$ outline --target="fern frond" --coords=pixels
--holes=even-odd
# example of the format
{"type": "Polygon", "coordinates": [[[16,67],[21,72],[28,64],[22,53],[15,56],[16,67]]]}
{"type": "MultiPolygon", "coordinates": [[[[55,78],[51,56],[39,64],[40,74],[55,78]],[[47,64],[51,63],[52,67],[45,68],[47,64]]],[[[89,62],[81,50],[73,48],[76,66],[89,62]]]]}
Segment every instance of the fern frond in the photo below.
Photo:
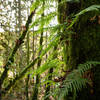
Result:
{"type": "Polygon", "coordinates": [[[74,70],[69,74],[67,75],[66,80],[63,81],[62,86],[61,88],[57,87],[56,92],[58,95],[58,100],[61,100],[64,96],[68,95],[69,92],[79,91],[80,90],[84,87],[86,87],[86,83],[90,82],[88,81],[90,80],[82,78],[82,76],[84,73],[85,72],[94,67],[97,65],[100,65],[100,62],[98,61],[90,61],[83,64],[81,64],[77,67],[79,68],[74,70]],[[60,96],[59,94],[60,92],[60,96]]]}
{"type": "Polygon", "coordinates": [[[65,84],[63,84],[61,89],[58,91],[60,94],[59,96],[58,94],[58,100],[61,100],[64,96],[68,95],[69,92],[78,91],[82,89],[82,87],[85,87],[87,82],[89,82],[87,80],[82,78],[77,77],[74,79],[70,79],[65,81],[65,84]],[[74,89],[75,89],[75,90],[74,91],[74,89]]]}
{"type": "MultiPolygon", "coordinates": [[[[42,6],[40,5],[44,2],[48,4],[50,4],[52,2],[48,3],[50,1],[48,0],[34,0],[34,1],[31,6],[30,9],[30,13],[36,9],[34,8],[38,8],[36,7],[42,6]]],[[[53,2],[54,2],[54,0],[50,0],[53,2]]]]}
{"type": "Polygon", "coordinates": [[[55,36],[54,37],[51,41],[51,43],[49,43],[47,48],[43,50],[40,56],[41,59],[45,53],[45,52],[49,51],[52,47],[56,46],[59,41],[59,36],[57,35],[55,36]]]}
{"type": "Polygon", "coordinates": [[[45,32],[49,31],[51,36],[52,35],[55,33],[60,32],[58,31],[68,23],[66,22],[62,24],[58,24],[53,26],[48,26],[47,28],[47,26],[43,28],[42,27],[37,30],[34,31],[34,35],[41,33],[41,29],[42,30],[45,32]]]}
{"type": "Polygon", "coordinates": [[[100,65],[100,62],[98,61],[89,61],[83,64],[80,64],[78,67],[77,71],[82,75],[83,73],[89,70],[97,65],[100,65]]]}
{"type": "Polygon", "coordinates": [[[78,16],[82,15],[87,12],[94,11],[95,11],[99,12],[100,8],[100,5],[93,5],[83,10],[74,16],[78,16]]]}
{"type": "Polygon", "coordinates": [[[67,31],[69,29],[78,21],[79,17],[80,16],[88,12],[92,12],[90,11],[94,12],[93,11],[99,12],[100,10],[100,5],[93,5],[81,11],[77,14],[76,14],[74,19],[71,24],[67,27],[67,31]]]}
{"type": "Polygon", "coordinates": [[[46,12],[48,9],[52,8],[51,9],[56,7],[52,4],[46,3],[47,4],[41,7],[37,10],[36,16],[38,16],[42,14],[44,13],[42,12],[46,12]]]}
{"type": "Polygon", "coordinates": [[[45,26],[48,22],[48,25],[52,18],[53,18],[57,15],[56,12],[51,12],[53,13],[48,14],[43,17],[37,18],[35,21],[35,23],[34,21],[30,27],[30,28],[34,28],[32,27],[39,25],[37,24],[41,25],[41,23],[44,23],[45,26]]]}
{"type": "Polygon", "coordinates": [[[39,0],[35,0],[37,1],[33,2],[30,8],[30,13],[35,10],[35,8],[39,7],[40,3],[39,0]]]}
{"type": "Polygon", "coordinates": [[[57,59],[49,61],[48,61],[40,67],[37,69],[33,71],[31,71],[28,73],[27,74],[31,73],[32,75],[32,77],[38,74],[41,74],[47,70],[51,68],[56,68],[59,64],[59,60],[57,59]]]}

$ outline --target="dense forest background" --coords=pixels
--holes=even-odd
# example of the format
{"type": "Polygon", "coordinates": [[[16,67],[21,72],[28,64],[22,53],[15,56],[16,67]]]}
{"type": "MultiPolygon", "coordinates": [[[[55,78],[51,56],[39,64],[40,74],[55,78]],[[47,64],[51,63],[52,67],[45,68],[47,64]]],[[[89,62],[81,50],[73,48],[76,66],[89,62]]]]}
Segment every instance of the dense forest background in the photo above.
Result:
{"type": "Polygon", "coordinates": [[[0,100],[100,100],[100,52],[100,1],[98,0],[0,0],[0,100]]]}

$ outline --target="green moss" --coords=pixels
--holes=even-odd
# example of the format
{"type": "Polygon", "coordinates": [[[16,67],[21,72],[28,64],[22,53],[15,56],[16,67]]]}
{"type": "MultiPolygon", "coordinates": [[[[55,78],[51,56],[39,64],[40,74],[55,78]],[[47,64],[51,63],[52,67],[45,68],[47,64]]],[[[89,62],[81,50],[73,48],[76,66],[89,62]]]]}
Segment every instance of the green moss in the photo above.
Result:
{"type": "Polygon", "coordinates": [[[59,23],[63,23],[65,21],[67,14],[66,15],[67,9],[67,3],[63,2],[65,3],[62,3],[58,4],[58,21],[59,23]]]}
{"type": "MultiPolygon", "coordinates": [[[[100,24],[98,24],[98,20],[97,16],[94,20],[91,20],[92,17],[100,15],[96,12],[90,12],[85,14],[81,16],[80,15],[79,21],[73,27],[72,31],[76,33],[68,35],[64,30],[64,34],[67,34],[67,38],[64,40],[70,39],[69,43],[64,42],[63,49],[64,47],[64,58],[66,65],[66,69],[72,69],[77,68],[78,64],[83,63],[85,63],[87,61],[100,61],[100,24]]],[[[100,98],[99,94],[100,92],[100,78],[97,77],[100,76],[100,68],[98,67],[97,67],[94,72],[94,78],[93,80],[95,84],[94,87],[95,94],[92,95],[92,99],[89,99],[91,98],[91,94],[89,92],[88,97],[88,99],[84,98],[87,93],[85,88],[84,94],[84,96],[82,92],[83,98],[83,99],[78,98],[77,100],[99,100],[100,98]]],[[[60,6],[58,10],[59,15],[58,18],[58,19],[60,23],[64,23],[65,22],[64,18],[65,19],[67,11],[67,5],[63,4],[65,5],[60,6]]],[[[94,4],[100,4],[100,0],[81,0],[81,6],[80,10],[90,6],[94,4]]]]}

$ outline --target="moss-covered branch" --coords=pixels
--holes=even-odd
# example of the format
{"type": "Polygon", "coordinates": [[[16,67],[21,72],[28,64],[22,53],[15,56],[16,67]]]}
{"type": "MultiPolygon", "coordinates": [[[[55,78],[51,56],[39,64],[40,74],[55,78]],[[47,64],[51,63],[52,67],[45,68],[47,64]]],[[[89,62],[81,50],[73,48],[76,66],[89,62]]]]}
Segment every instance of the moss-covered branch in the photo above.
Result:
{"type": "Polygon", "coordinates": [[[12,65],[10,64],[14,62],[14,56],[16,52],[20,46],[23,42],[23,38],[24,39],[29,28],[29,25],[32,21],[32,17],[34,16],[36,8],[33,12],[31,12],[30,16],[29,16],[25,26],[24,31],[23,31],[21,36],[20,36],[18,40],[17,39],[14,47],[9,57],[7,62],[4,66],[4,70],[0,78],[0,91],[3,83],[3,82],[7,76],[7,73],[9,69],[9,65],[12,65]]]}
{"type": "Polygon", "coordinates": [[[27,66],[26,66],[24,70],[23,68],[23,70],[19,75],[15,75],[17,76],[11,81],[10,82],[5,88],[2,92],[2,95],[4,95],[14,86],[17,81],[21,79],[32,66],[34,66],[37,61],[38,59],[39,61],[39,57],[36,58],[36,59],[27,66]]]}

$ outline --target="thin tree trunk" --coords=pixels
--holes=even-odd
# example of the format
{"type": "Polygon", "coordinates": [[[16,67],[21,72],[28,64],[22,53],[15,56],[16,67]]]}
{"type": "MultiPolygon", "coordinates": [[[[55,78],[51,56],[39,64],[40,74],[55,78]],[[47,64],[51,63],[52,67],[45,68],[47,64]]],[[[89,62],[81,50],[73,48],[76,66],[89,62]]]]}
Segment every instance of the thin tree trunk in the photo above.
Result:
{"type": "MultiPolygon", "coordinates": [[[[47,97],[50,93],[50,86],[48,82],[47,85],[45,93],[44,100],[50,100],[48,96],[46,99],[46,95],[47,97]]],[[[49,72],[47,73],[51,76],[48,77],[48,80],[52,80],[52,78],[53,68],[50,68],[49,72]]],[[[57,46],[54,46],[54,50],[52,51],[56,51],[57,50],[57,46]]],[[[57,56],[57,54],[54,54],[53,58],[54,60],[57,56]]]]}
{"type": "MultiPolygon", "coordinates": [[[[29,48],[30,50],[29,46],[30,48],[29,41],[30,43],[29,39],[30,41],[29,36],[29,31],[27,34],[27,47],[26,45],[27,49],[27,65],[29,65],[30,53],[30,51],[29,48]]],[[[29,92],[28,91],[29,85],[29,81],[30,75],[28,73],[26,80],[26,86],[25,90],[26,94],[26,100],[29,100],[29,95],[28,97],[29,92]]],[[[27,15],[29,15],[29,9],[27,9],[27,15]]]]}
{"type": "MultiPolygon", "coordinates": [[[[47,47],[48,42],[47,44],[48,37],[48,32],[46,32],[46,49],[47,47]]],[[[48,55],[47,53],[46,56],[46,60],[48,56],[48,55]]]]}
{"type": "MultiPolygon", "coordinates": [[[[21,0],[18,0],[18,36],[20,36],[21,32],[21,22],[22,24],[21,15],[21,0]]],[[[23,59],[22,61],[23,53],[22,46],[20,46],[19,50],[19,54],[20,58],[19,56],[20,60],[19,63],[19,67],[22,68],[23,59]]]]}
{"type": "Polygon", "coordinates": [[[18,25],[19,33],[18,31],[19,35],[21,31],[21,0],[18,0],[18,25]]]}
{"type": "MultiPolygon", "coordinates": [[[[32,100],[37,100],[38,99],[38,92],[39,90],[38,90],[38,84],[39,84],[39,75],[36,75],[36,83],[35,83],[35,86],[33,92],[32,100]]],[[[43,44],[43,29],[41,33],[40,42],[39,44],[40,44],[40,47],[41,48],[40,50],[38,56],[40,56],[41,53],[42,51],[42,44],[43,44]]],[[[39,68],[41,64],[41,59],[39,59],[37,64],[37,68],[39,68]]],[[[43,5],[42,5],[44,9],[44,1],[43,1],[43,5]]],[[[41,16],[44,17],[44,12],[43,13],[41,16]]],[[[44,22],[43,21],[42,28],[44,26],[44,22]]],[[[43,10],[44,11],[44,10],[43,10]]]]}
{"type": "Polygon", "coordinates": [[[18,22],[17,24],[18,19],[17,12],[18,14],[17,10],[18,6],[17,8],[17,1],[15,0],[15,8],[16,6],[15,12],[16,24],[15,31],[17,35],[16,36],[18,35],[18,22]]]}
{"type": "MultiPolygon", "coordinates": [[[[29,65],[29,31],[27,34],[27,65],[29,65]]],[[[29,84],[28,86],[29,80],[29,74],[26,79],[26,90],[25,88],[26,92],[26,100],[29,100],[28,91],[29,84]]]]}
{"type": "MultiPolygon", "coordinates": [[[[32,100],[37,100],[38,93],[38,89],[39,79],[39,75],[36,75],[36,81],[34,90],[32,98],[32,100]]],[[[43,32],[41,33],[40,42],[40,48],[42,46],[43,40],[43,32]]],[[[38,60],[37,68],[39,68],[41,64],[41,59],[38,60]]],[[[39,57],[40,56],[42,49],[41,49],[39,53],[39,57]]]]}

